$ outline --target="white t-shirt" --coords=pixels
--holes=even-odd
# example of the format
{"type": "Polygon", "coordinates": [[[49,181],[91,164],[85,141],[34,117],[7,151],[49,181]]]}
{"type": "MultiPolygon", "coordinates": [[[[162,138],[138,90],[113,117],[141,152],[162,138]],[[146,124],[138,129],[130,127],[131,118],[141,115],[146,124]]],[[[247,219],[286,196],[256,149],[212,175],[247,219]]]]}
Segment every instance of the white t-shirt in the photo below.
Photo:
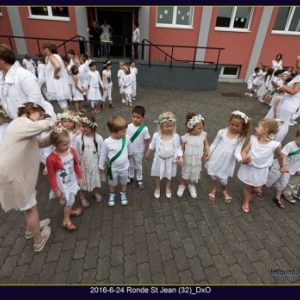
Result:
{"type": "MultiPolygon", "coordinates": [[[[297,92],[297,93],[293,95],[286,93],[284,93],[281,103],[281,107],[283,105],[285,105],[285,107],[295,108],[296,109],[299,107],[300,103],[300,91],[297,92]]],[[[293,88],[294,84],[300,82],[300,75],[297,75],[294,79],[287,83],[287,87],[292,88],[293,88]]]]}
{"type": "Polygon", "coordinates": [[[107,87],[111,87],[113,85],[112,83],[111,74],[111,70],[103,70],[102,74],[105,76],[105,82],[102,83],[107,87]]]}
{"type": "MultiPolygon", "coordinates": [[[[143,129],[133,142],[132,144],[131,142],[133,153],[144,152],[145,146],[145,140],[150,139],[150,136],[147,125],[143,129]]],[[[127,135],[128,135],[130,139],[135,133],[139,127],[134,126],[134,124],[132,123],[128,125],[127,131],[127,135]]]]}
{"type": "Polygon", "coordinates": [[[130,67],[130,71],[134,79],[135,80],[136,80],[136,76],[138,73],[138,71],[136,67],[130,67]]]}
{"type": "Polygon", "coordinates": [[[38,72],[38,78],[39,82],[47,81],[46,80],[46,75],[45,71],[46,65],[44,64],[39,63],[38,66],[37,70],[38,72]]]}
{"type": "Polygon", "coordinates": [[[133,32],[132,42],[135,43],[135,42],[139,43],[139,37],[140,33],[139,28],[136,28],[133,32]]]}
{"type": "Polygon", "coordinates": [[[28,62],[28,60],[24,58],[22,64],[23,62],[23,67],[25,64],[25,69],[34,74],[35,74],[35,69],[34,65],[36,64],[34,62],[31,58],[28,62]]]}
{"type": "Polygon", "coordinates": [[[103,23],[100,27],[102,30],[104,34],[106,34],[110,33],[111,29],[111,26],[108,24],[104,25],[103,23]]]}

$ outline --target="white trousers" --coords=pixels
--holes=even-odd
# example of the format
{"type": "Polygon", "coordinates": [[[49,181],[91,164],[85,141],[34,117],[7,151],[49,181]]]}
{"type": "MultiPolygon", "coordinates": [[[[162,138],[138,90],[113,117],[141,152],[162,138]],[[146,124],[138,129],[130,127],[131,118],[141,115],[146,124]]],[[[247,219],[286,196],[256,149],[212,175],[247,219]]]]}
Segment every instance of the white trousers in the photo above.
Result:
{"type": "Polygon", "coordinates": [[[109,101],[112,100],[112,87],[110,86],[111,87],[107,87],[107,89],[103,92],[103,96],[101,100],[101,101],[105,102],[106,101],[106,97],[109,101]]]}
{"type": "Polygon", "coordinates": [[[134,153],[129,159],[130,166],[129,169],[129,178],[134,178],[134,170],[136,170],[136,179],[138,180],[142,180],[143,178],[142,172],[142,168],[143,152],[137,152],[139,153],[134,153]]]}
{"type": "Polygon", "coordinates": [[[298,175],[291,175],[287,185],[283,192],[284,195],[297,195],[298,193],[300,182],[300,176],[298,175]]]}

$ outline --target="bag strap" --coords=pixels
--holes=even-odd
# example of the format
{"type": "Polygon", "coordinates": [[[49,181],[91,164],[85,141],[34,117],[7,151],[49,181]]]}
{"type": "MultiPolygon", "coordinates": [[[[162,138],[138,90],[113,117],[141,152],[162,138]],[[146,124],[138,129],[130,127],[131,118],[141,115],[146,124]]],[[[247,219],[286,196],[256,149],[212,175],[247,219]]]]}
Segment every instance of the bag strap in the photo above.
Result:
{"type": "Polygon", "coordinates": [[[145,127],[146,127],[144,123],[142,123],[131,138],[130,139],[131,143],[135,142],[134,141],[145,127]]]}

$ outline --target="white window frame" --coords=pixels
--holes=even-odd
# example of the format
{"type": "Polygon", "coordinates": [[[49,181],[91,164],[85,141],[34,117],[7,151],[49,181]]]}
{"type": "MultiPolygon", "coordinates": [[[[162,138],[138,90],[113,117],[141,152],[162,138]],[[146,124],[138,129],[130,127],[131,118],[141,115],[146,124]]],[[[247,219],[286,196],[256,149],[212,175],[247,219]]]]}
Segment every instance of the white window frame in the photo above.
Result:
{"type": "Polygon", "coordinates": [[[239,73],[240,75],[240,70],[241,66],[237,65],[223,65],[221,68],[219,76],[219,79],[238,79],[239,73]],[[228,75],[224,74],[224,69],[227,67],[232,67],[237,68],[237,73],[234,75],[228,75]]]}
{"type": "MultiPolygon", "coordinates": [[[[271,34],[288,35],[300,35],[300,32],[293,31],[289,31],[288,29],[290,26],[292,19],[293,18],[296,7],[297,6],[290,6],[289,16],[288,17],[285,28],[284,30],[272,30],[271,34]]],[[[273,27],[275,24],[276,20],[277,16],[276,15],[275,21],[273,27]]]]}
{"type": "MultiPolygon", "coordinates": [[[[70,17],[60,17],[54,16],[52,15],[52,11],[51,7],[53,6],[47,6],[48,14],[48,16],[44,15],[35,15],[31,13],[31,7],[28,7],[29,15],[29,17],[27,18],[34,19],[50,20],[65,21],[70,21],[70,17]]],[[[68,8],[69,10],[69,7],[68,8]]]]}
{"type": "Polygon", "coordinates": [[[158,7],[156,7],[156,27],[166,28],[189,29],[193,29],[193,23],[194,19],[195,7],[193,6],[189,6],[191,9],[192,17],[191,21],[191,25],[178,25],[176,24],[176,20],[177,10],[178,6],[173,6],[174,9],[173,12],[172,24],[169,24],[157,23],[158,11],[158,7]]]}
{"type": "MultiPolygon", "coordinates": [[[[240,32],[251,32],[250,29],[250,28],[252,21],[253,16],[255,7],[253,6],[252,5],[251,10],[249,18],[248,28],[237,28],[233,27],[234,23],[234,21],[236,14],[238,6],[233,6],[232,12],[231,14],[231,18],[229,27],[219,27],[215,26],[215,30],[218,31],[223,31],[240,32]]],[[[218,15],[217,16],[218,18],[218,15]]]]}
{"type": "Polygon", "coordinates": [[[2,17],[3,16],[2,9],[0,6],[0,16],[2,17]]]}

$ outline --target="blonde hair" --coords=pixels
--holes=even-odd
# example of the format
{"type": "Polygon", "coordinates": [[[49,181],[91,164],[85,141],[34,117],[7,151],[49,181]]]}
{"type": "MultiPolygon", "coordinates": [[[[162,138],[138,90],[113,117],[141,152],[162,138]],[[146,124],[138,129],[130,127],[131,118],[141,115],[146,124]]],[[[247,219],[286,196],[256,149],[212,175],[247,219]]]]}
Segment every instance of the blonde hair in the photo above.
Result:
{"type": "Polygon", "coordinates": [[[158,121],[158,130],[159,134],[162,134],[162,128],[165,123],[169,123],[169,122],[173,124],[173,130],[172,134],[176,133],[176,124],[175,115],[171,112],[167,111],[169,112],[165,112],[160,115],[158,121]]]}
{"type": "MultiPolygon", "coordinates": [[[[61,120],[63,124],[63,121],[67,119],[73,121],[74,125],[72,132],[75,133],[76,133],[79,127],[79,123],[70,118],[67,117],[65,118],[62,117],[61,120]]],[[[72,117],[75,116],[73,117],[77,116],[75,112],[70,110],[65,111],[67,112],[63,112],[65,113],[61,115],[68,115],[72,117]]]]}
{"type": "Polygon", "coordinates": [[[49,136],[51,144],[54,146],[58,146],[61,142],[63,137],[64,138],[69,136],[69,135],[68,131],[66,129],[60,128],[62,130],[58,130],[56,131],[55,129],[51,132],[49,136]]]}
{"type": "Polygon", "coordinates": [[[125,64],[125,62],[124,61],[120,61],[119,64],[119,66],[124,66],[125,64]]]}
{"type": "Polygon", "coordinates": [[[118,131],[126,129],[128,126],[126,120],[119,116],[113,116],[108,119],[107,125],[109,129],[110,132],[118,132],[118,131]]]}
{"type": "Polygon", "coordinates": [[[263,128],[268,130],[268,135],[270,139],[274,139],[274,136],[278,133],[280,126],[284,123],[282,120],[276,119],[263,119],[258,122],[260,123],[263,128]]]}

